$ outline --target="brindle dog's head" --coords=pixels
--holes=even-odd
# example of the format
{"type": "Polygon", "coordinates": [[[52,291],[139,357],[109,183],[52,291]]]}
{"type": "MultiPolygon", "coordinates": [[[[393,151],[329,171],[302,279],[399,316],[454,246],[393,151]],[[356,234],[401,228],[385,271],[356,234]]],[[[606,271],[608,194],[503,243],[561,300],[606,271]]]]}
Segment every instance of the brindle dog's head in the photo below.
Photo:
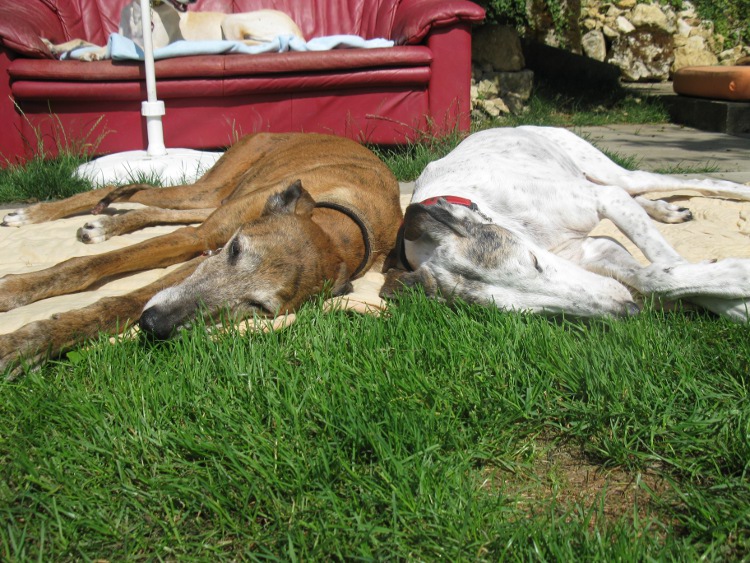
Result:
{"type": "Polygon", "coordinates": [[[381,293],[382,297],[395,297],[404,287],[422,286],[428,296],[449,300],[460,299],[464,301],[496,306],[502,309],[551,314],[563,313],[579,317],[631,315],[638,310],[628,290],[617,281],[588,271],[539,247],[526,237],[488,221],[471,209],[440,199],[435,205],[411,204],[407,209],[397,245],[403,248],[398,258],[393,254],[386,265],[389,269],[381,293]]]}
{"type": "Polygon", "coordinates": [[[261,216],[256,220],[241,227],[229,241],[221,252],[204,260],[192,275],[181,284],[159,292],[146,305],[140,319],[141,329],[158,339],[167,339],[180,327],[188,326],[199,314],[215,323],[223,315],[234,319],[253,315],[270,316],[294,310],[313,295],[322,292],[328,283],[335,296],[350,291],[349,274],[343,259],[336,254],[328,236],[311,218],[316,203],[298,181],[282,192],[270,197],[261,216]]]}

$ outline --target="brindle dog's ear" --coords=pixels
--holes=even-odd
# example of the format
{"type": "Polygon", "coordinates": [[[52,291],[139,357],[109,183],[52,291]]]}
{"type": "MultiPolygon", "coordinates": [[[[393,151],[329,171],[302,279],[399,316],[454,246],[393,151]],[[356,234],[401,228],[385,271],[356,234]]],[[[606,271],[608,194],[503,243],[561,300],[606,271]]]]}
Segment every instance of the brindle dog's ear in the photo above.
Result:
{"type": "Polygon", "coordinates": [[[264,208],[262,215],[277,214],[310,214],[314,208],[315,203],[309,193],[304,189],[300,180],[296,180],[283,191],[269,197],[264,208]]]}
{"type": "Polygon", "coordinates": [[[336,279],[334,280],[331,294],[335,297],[345,295],[351,293],[353,290],[353,286],[349,278],[349,273],[346,265],[343,261],[339,267],[339,271],[336,279]]]}
{"type": "Polygon", "coordinates": [[[448,236],[468,237],[469,235],[466,225],[452,215],[443,205],[427,206],[418,203],[408,205],[402,223],[398,231],[395,246],[386,257],[382,270],[385,273],[392,269],[407,271],[412,270],[405,256],[404,240],[414,241],[425,235],[438,242],[448,236]]]}

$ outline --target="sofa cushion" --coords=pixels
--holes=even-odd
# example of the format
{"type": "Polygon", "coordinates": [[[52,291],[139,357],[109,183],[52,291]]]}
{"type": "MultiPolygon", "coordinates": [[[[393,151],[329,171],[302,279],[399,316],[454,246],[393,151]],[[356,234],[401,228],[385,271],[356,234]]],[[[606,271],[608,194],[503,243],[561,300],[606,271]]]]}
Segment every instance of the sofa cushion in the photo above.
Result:
{"type": "MultiPolygon", "coordinates": [[[[354,49],[329,51],[323,56],[315,52],[270,53],[254,55],[210,55],[159,60],[155,62],[156,80],[188,78],[216,78],[234,76],[260,76],[286,74],[294,75],[313,72],[349,72],[355,70],[370,69],[422,67],[428,69],[432,59],[432,51],[422,46],[379,49],[354,49]]],[[[143,80],[146,76],[142,63],[101,61],[82,63],[75,61],[64,61],[33,59],[16,59],[10,66],[8,71],[13,81],[32,80],[47,82],[57,81],[74,82],[103,82],[143,80]]]]}
{"type": "MultiPolygon", "coordinates": [[[[381,38],[389,39],[403,45],[419,44],[432,29],[452,26],[459,23],[476,24],[484,20],[484,10],[475,4],[461,0],[330,0],[274,0],[272,7],[287,13],[300,26],[306,39],[336,35],[355,35],[366,39],[381,38]]],[[[118,32],[121,9],[132,0],[33,0],[33,4],[4,0],[0,0],[0,36],[11,49],[26,56],[53,58],[40,39],[40,35],[57,44],[72,39],[83,39],[98,45],[105,45],[111,33],[118,32]]],[[[269,8],[269,0],[199,0],[189,8],[193,11],[219,11],[230,13],[269,8]]]]}
{"type": "MultiPolygon", "coordinates": [[[[231,97],[236,96],[250,97],[265,94],[287,93],[297,95],[307,92],[343,92],[357,89],[375,91],[398,88],[412,88],[426,90],[431,73],[428,67],[414,67],[405,69],[376,69],[358,73],[336,72],[281,75],[276,76],[264,75],[247,77],[235,76],[220,78],[189,78],[159,81],[158,96],[162,100],[185,99],[188,91],[190,99],[231,97]]],[[[31,81],[19,80],[12,83],[11,92],[18,101],[37,100],[47,101],[72,100],[78,102],[107,100],[112,101],[142,101],[145,97],[145,86],[142,80],[110,82],[73,82],[31,81]]]]}
{"type": "Polygon", "coordinates": [[[698,66],[694,67],[684,67],[675,73],[673,79],[673,89],[677,94],[706,98],[734,101],[750,101],[750,66],[698,66]]]}

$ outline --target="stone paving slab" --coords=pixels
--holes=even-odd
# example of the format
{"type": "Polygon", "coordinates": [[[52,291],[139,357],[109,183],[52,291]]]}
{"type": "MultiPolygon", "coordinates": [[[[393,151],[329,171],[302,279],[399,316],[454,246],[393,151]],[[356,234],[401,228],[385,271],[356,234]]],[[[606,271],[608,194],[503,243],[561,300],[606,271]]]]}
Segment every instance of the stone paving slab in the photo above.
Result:
{"type": "Polygon", "coordinates": [[[622,125],[577,128],[573,130],[603,150],[626,157],[635,157],[638,169],[658,171],[676,167],[715,167],[716,171],[704,175],[742,183],[750,183],[750,136],[737,136],[699,130],[672,124],[646,125],[622,125]]]}

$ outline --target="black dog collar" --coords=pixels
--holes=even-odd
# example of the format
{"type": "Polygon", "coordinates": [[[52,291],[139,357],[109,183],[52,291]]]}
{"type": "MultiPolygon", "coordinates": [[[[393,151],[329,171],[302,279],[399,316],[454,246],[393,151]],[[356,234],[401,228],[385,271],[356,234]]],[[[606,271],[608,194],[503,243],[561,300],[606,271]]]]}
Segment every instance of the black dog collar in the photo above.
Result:
{"type": "Polygon", "coordinates": [[[350,218],[359,228],[363,237],[364,247],[364,256],[362,261],[350,276],[350,280],[356,278],[368,265],[372,257],[372,253],[369,229],[361,217],[350,208],[340,204],[329,201],[318,201],[314,206],[318,208],[324,208],[336,210],[350,218]]]}

